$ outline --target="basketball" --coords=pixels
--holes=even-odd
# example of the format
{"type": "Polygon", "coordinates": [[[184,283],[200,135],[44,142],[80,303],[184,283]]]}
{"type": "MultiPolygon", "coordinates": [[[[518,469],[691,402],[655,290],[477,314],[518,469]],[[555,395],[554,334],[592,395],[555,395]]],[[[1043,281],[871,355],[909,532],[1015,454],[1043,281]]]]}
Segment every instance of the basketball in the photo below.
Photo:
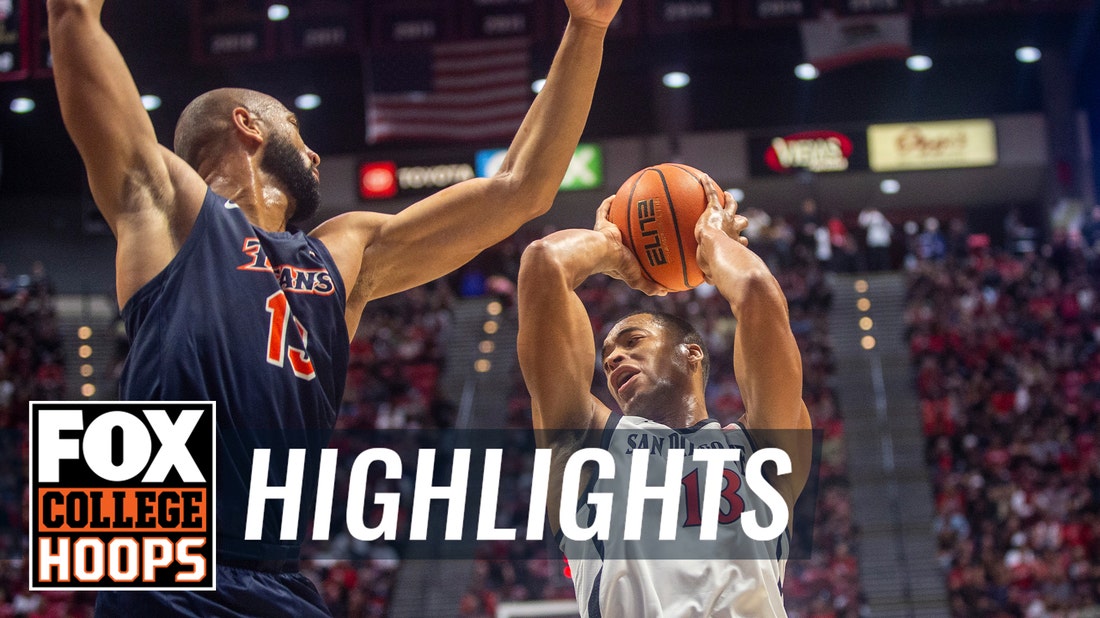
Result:
{"type": "Polygon", "coordinates": [[[621,230],[624,243],[637,258],[646,277],[675,292],[691,289],[703,282],[703,275],[696,262],[697,243],[694,232],[696,223],[706,206],[707,199],[702,182],[703,172],[689,166],[675,163],[666,163],[644,168],[631,176],[617,191],[610,207],[609,220],[621,230]]]}

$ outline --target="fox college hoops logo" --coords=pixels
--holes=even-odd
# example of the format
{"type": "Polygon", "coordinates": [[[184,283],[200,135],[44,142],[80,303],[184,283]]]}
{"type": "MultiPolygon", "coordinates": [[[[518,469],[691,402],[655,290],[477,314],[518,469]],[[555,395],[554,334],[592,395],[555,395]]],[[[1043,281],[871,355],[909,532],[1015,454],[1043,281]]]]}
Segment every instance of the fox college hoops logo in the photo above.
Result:
{"type": "Polygon", "coordinates": [[[214,590],[215,500],[214,402],[32,402],[30,407],[29,584],[30,590],[59,589],[108,590],[214,590]]]}

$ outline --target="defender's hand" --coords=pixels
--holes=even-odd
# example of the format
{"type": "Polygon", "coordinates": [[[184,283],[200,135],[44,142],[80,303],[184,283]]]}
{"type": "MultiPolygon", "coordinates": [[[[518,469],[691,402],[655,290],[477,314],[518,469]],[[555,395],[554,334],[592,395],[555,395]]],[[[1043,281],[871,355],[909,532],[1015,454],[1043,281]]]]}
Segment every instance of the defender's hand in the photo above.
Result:
{"type": "Polygon", "coordinates": [[[645,277],[635,256],[624,244],[621,232],[617,226],[609,220],[610,206],[614,198],[613,194],[604,200],[597,211],[594,230],[600,233],[607,239],[608,251],[611,255],[612,267],[602,270],[605,274],[622,281],[632,288],[651,296],[655,295],[664,296],[670,291],[645,277]]]}

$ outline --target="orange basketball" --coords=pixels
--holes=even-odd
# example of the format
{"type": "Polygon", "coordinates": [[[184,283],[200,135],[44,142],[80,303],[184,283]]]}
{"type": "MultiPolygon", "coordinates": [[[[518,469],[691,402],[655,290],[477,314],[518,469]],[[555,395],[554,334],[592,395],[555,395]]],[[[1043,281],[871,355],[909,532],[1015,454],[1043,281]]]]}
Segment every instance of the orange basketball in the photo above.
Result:
{"type": "Polygon", "coordinates": [[[695,225],[706,206],[706,197],[702,182],[703,173],[689,166],[675,163],[665,163],[640,170],[629,178],[616,193],[610,207],[609,218],[622,232],[623,242],[636,256],[646,277],[670,290],[679,291],[691,289],[703,282],[703,275],[696,262],[697,242],[695,238],[695,225]]]}

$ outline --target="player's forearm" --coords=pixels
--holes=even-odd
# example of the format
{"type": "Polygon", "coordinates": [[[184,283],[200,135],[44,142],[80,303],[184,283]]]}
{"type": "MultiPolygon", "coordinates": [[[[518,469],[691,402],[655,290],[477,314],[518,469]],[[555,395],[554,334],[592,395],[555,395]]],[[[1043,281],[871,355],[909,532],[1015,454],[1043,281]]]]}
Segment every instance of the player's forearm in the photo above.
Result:
{"type": "Polygon", "coordinates": [[[571,291],[592,275],[610,272],[616,268],[619,257],[613,244],[602,234],[592,230],[570,229],[557,232],[533,243],[525,250],[521,263],[520,282],[524,283],[524,268],[530,273],[526,282],[531,285],[542,285],[549,279],[560,281],[565,288],[571,291]]]}
{"type": "MultiPolygon", "coordinates": [[[[49,31],[56,86],[63,120],[88,169],[89,178],[96,201],[109,217],[113,208],[121,208],[120,194],[125,176],[147,172],[159,159],[158,146],[152,124],[141,104],[138,90],[118,49],[99,21],[103,0],[49,0],[49,31]]],[[[137,185],[144,181],[139,177],[137,185]]]]}
{"type": "Polygon", "coordinates": [[[699,260],[709,280],[730,304],[733,314],[740,320],[747,312],[758,309],[763,315],[787,318],[787,303],[781,287],[762,259],[749,249],[720,230],[710,228],[702,231],[698,253],[699,260]]]}
{"type": "Polygon", "coordinates": [[[602,60],[605,28],[591,23],[571,20],[566,29],[542,91],[536,96],[502,163],[501,174],[524,200],[545,211],[549,209],[585,126],[602,60]]]}

